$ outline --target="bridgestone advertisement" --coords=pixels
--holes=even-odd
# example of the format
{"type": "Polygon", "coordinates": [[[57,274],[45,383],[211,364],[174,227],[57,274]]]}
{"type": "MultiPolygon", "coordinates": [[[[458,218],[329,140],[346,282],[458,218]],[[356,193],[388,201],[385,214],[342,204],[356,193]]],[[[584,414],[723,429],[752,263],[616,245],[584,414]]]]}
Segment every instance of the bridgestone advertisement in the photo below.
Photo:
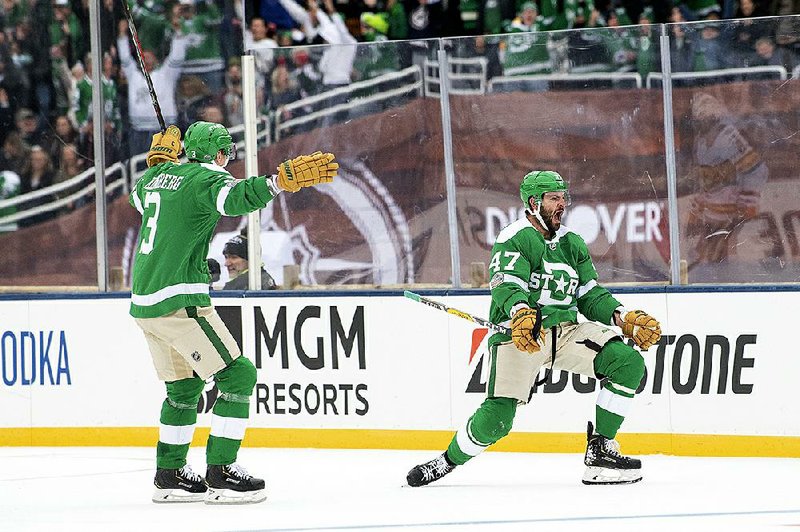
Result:
{"type": "MultiPolygon", "coordinates": [[[[451,431],[459,427],[484,399],[487,331],[465,320],[396,295],[376,296],[290,296],[279,294],[241,299],[214,298],[220,314],[259,372],[251,405],[251,427],[269,429],[341,429],[405,431],[451,431]]],[[[793,400],[800,359],[785,342],[793,325],[785,314],[764,315],[756,309],[798,307],[798,292],[656,293],[616,295],[629,308],[641,308],[660,319],[665,336],[645,354],[646,373],[623,429],[625,433],[654,434],[800,437],[800,402],[793,400]]],[[[14,430],[44,428],[115,428],[156,427],[164,386],[157,381],[144,337],[127,313],[127,299],[0,301],[0,399],[4,412],[0,428],[0,444],[18,444],[14,430]]],[[[532,402],[518,410],[513,433],[580,433],[593,415],[598,384],[596,380],[556,371],[547,382],[533,390],[532,402]]],[[[479,316],[488,311],[488,294],[453,296],[430,294],[448,305],[479,316]]],[[[199,406],[199,426],[208,426],[216,388],[209,381],[199,406]]]]}

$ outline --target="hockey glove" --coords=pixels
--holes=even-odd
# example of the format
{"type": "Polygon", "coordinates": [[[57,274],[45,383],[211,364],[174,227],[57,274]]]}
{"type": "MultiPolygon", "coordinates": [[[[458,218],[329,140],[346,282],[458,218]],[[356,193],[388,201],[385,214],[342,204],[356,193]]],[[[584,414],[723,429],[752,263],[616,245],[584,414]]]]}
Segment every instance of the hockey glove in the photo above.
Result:
{"type": "Polygon", "coordinates": [[[177,163],[182,149],[181,142],[181,133],[179,128],[174,125],[170,125],[165,132],[159,132],[153,135],[151,146],[146,159],[148,168],[167,161],[177,163]]]}
{"type": "Polygon", "coordinates": [[[635,344],[642,350],[646,350],[659,341],[661,334],[661,330],[659,322],[646,313],[640,310],[626,312],[621,316],[622,322],[621,328],[624,336],[632,338],[635,344]]]}
{"type": "Polygon", "coordinates": [[[285,161],[278,166],[277,183],[283,191],[296,192],[301,188],[332,182],[337,173],[339,166],[334,160],[335,156],[331,153],[316,152],[310,155],[302,155],[290,160],[285,161]]]}
{"type": "Polygon", "coordinates": [[[541,316],[536,309],[530,308],[523,308],[516,312],[513,317],[511,323],[511,334],[514,345],[518,350],[533,353],[540,351],[541,347],[539,342],[541,335],[541,316]]]}

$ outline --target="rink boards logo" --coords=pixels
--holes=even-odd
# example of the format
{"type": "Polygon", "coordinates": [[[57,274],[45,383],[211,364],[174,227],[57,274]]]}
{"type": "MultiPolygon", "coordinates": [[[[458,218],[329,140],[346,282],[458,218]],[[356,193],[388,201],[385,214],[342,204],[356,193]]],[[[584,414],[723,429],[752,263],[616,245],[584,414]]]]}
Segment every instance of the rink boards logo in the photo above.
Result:
{"type": "Polygon", "coordinates": [[[66,333],[62,330],[58,331],[11,331],[5,330],[0,337],[0,360],[3,385],[8,386],[57,386],[72,385],[71,376],[68,345],[66,333]]]}
{"type": "MultiPolygon", "coordinates": [[[[646,365],[644,375],[636,393],[647,391],[655,395],[673,392],[679,395],[698,394],[752,394],[754,386],[751,372],[755,367],[757,334],[741,334],[732,341],[723,335],[710,335],[699,337],[693,334],[677,335],[664,335],[659,342],[648,351],[643,353],[646,365]]],[[[598,379],[562,371],[554,371],[542,384],[534,386],[533,393],[557,394],[570,387],[577,393],[588,394],[598,391],[598,379]]],[[[488,353],[484,340],[487,335],[487,329],[475,329],[473,333],[469,361],[472,372],[465,391],[469,393],[486,393],[486,382],[484,360],[489,360],[488,353]]],[[[537,379],[544,377],[544,367],[537,379]]]]}
{"type": "MultiPolygon", "coordinates": [[[[575,204],[567,208],[564,222],[565,226],[581,235],[587,244],[591,245],[600,235],[604,235],[609,244],[613,244],[623,236],[626,243],[659,242],[664,239],[661,228],[663,203],[652,201],[644,202],[622,203],[611,206],[606,204],[589,205],[585,204],[575,204]]],[[[470,229],[485,231],[485,243],[489,246],[494,243],[501,229],[510,223],[525,216],[523,208],[512,207],[505,211],[495,206],[489,206],[484,209],[482,225],[470,229]]]]}
{"type": "MultiPolygon", "coordinates": [[[[254,345],[243,345],[243,308],[238,306],[216,307],[217,311],[244,353],[253,355],[254,366],[260,371],[253,398],[256,415],[364,416],[369,412],[368,384],[361,380],[367,369],[364,317],[364,307],[359,305],[346,310],[340,305],[323,306],[307,305],[291,317],[286,306],[265,308],[253,306],[253,332],[247,337],[254,340],[254,345]],[[327,332],[325,337],[318,333],[323,330],[327,332]]],[[[213,385],[205,391],[197,410],[202,413],[210,411],[219,392],[213,385]]]]}

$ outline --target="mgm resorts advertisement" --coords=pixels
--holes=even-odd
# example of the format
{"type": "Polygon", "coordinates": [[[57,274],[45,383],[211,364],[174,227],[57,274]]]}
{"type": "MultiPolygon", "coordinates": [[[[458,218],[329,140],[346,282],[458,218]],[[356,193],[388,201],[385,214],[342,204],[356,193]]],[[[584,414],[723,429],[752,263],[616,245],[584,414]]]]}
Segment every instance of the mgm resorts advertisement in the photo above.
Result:
{"type": "MultiPolygon", "coordinates": [[[[448,431],[457,429],[484,400],[488,362],[487,331],[471,322],[415,302],[398,293],[329,295],[317,293],[290,295],[275,292],[254,297],[213,299],[217,310],[259,373],[251,404],[251,428],[283,428],[448,431]]],[[[798,308],[800,292],[790,290],[752,291],[669,292],[655,287],[651,293],[620,293],[615,296],[629,309],[642,309],[660,319],[664,335],[659,343],[643,353],[647,369],[623,429],[627,433],[781,436],[800,437],[800,409],[795,393],[800,359],[788,339],[793,328],[789,315],[774,310],[798,308]]],[[[0,429],[76,427],[156,427],[165,386],[157,380],[144,337],[127,312],[127,298],[0,301],[0,403],[4,405],[0,429]]],[[[530,403],[518,409],[513,432],[580,433],[594,414],[597,380],[556,371],[532,393],[530,403]]],[[[458,309],[481,317],[488,314],[489,293],[450,296],[443,292],[426,295],[458,309]]],[[[208,426],[217,390],[210,379],[198,405],[198,426],[208,426]]]]}

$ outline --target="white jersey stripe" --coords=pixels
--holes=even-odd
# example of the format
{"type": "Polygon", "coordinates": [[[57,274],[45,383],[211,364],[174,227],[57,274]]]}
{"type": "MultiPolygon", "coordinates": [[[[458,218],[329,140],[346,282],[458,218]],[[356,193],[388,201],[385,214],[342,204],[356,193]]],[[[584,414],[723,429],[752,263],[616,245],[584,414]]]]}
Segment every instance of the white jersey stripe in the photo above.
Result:
{"type": "Polygon", "coordinates": [[[167,444],[178,445],[190,444],[193,438],[195,428],[195,424],[183,426],[176,426],[161,424],[159,431],[159,441],[167,444]]]}
{"type": "Polygon", "coordinates": [[[227,216],[224,206],[227,198],[230,192],[232,187],[227,185],[222,187],[218,194],[216,202],[216,207],[218,212],[223,216],[227,216]]]}
{"type": "Polygon", "coordinates": [[[149,306],[157,304],[171,297],[179,295],[189,295],[208,294],[209,290],[208,284],[204,283],[183,283],[169,286],[147,295],[131,294],[131,302],[136,305],[143,306],[149,306]]]}
{"type": "Polygon", "coordinates": [[[137,210],[140,214],[143,214],[144,209],[140,199],[137,194],[134,190],[131,195],[133,199],[134,205],[137,210]]]}
{"type": "Polygon", "coordinates": [[[596,280],[592,280],[587,283],[579,287],[577,291],[577,298],[581,298],[593,288],[598,285],[597,284],[596,280]]]}
{"type": "Polygon", "coordinates": [[[502,273],[503,277],[502,281],[503,283],[508,282],[513,283],[521,287],[526,293],[529,292],[529,284],[521,278],[517,276],[506,273],[502,273]]]}
{"type": "Polygon", "coordinates": [[[211,431],[209,432],[214,436],[237,440],[242,440],[246,430],[248,420],[245,418],[239,418],[223,417],[212,413],[211,431]]]}
{"type": "Polygon", "coordinates": [[[609,382],[608,385],[622,392],[633,395],[636,393],[636,390],[611,382],[609,382]]]}

